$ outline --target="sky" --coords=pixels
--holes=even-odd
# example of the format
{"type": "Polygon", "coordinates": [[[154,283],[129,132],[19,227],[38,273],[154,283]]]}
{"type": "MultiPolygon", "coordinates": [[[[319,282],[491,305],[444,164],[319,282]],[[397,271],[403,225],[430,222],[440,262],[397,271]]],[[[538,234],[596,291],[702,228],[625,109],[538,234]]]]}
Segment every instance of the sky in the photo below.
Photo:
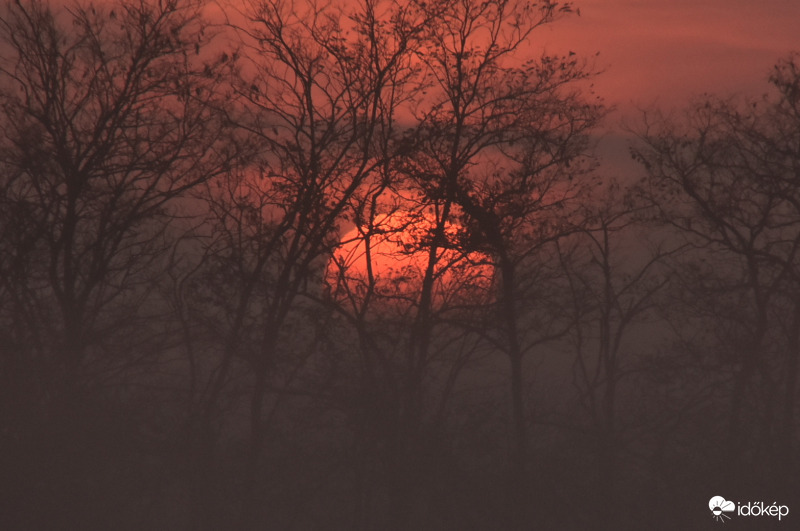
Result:
{"type": "Polygon", "coordinates": [[[616,105],[624,112],[633,105],[682,106],[692,95],[707,92],[719,94],[740,93],[759,95],[767,89],[766,80],[772,65],[791,50],[800,51],[800,0],[578,0],[573,4],[580,9],[580,16],[567,17],[545,28],[539,38],[553,43],[554,49],[567,48],[585,56],[600,52],[596,65],[606,70],[596,81],[597,90],[608,102],[616,105]]]}
{"type": "Polygon", "coordinates": [[[622,124],[634,125],[641,108],[659,107],[663,109],[684,108],[695,94],[710,93],[719,95],[744,94],[756,97],[769,90],[767,79],[773,64],[793,50],[800,52],[800,0],[572,0],[573,5],[580,10],[580,16],[568,16],[536,31],[529,45],[536,56],[543,47],[554,53],[573,51],[585,57],[593,57],[597,51],[596,66],[604,72],[594,80],[596,92],[615,110],[606,121],[602,149],[611,170],[634,171],[627,149],[628,137],[620,133],[622,124]]]}
{"type": "Polygon", "coordinates": [[[693,96],[708,93],[724,96],[739,94],[757,97],[769,90],[767,79],[774,64],[792,50],[800,52],[800,0],[574,0],[573,5],[580,9],[580,16],[569,16],[541,29],[531,42],[531,46],[561,53],[572,51],[589,58],[598,52],[595,65],[604,72],[595,79],[595,90],[614,110],[607,119],[600,149],[606,172],[630,174],[639,170],[628,154],[629,136],[620,132],[624,125],[634,126],[642,108],[680,109],[686,106],[693,96]]]}
{"type": "MultiPolygon", "coordinates": [[[[800,51],[800,0],[569,0],[580,12],[580,16],[568,16],[537,30],[529,43],[537,56],[542,46],[554,52],[575,52],[589,58],[600,51],[596,65],[605,71],[596,81],[597,92],[609,103],[614,105],[623,113],[636,106],[655,104],[662,106],[681,106],[691,95],[706,92],[719,93],[742,92],[757,95],[767,90],[766,80],[772,65],[791,50],[800,51]]],[[[222,0],[236,5],[238,0],[222,0]]]]}

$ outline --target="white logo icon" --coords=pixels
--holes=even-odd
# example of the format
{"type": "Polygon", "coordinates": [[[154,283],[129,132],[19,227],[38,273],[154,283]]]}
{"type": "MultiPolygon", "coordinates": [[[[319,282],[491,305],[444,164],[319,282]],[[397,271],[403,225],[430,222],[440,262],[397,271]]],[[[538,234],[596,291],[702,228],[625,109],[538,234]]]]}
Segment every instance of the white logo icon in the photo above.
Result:
{"type": "Polygon", "coordinates": [[[724,523],[726,519],[731,519],[726,513],[733,512],[735,509],[735,504],[730,501],[726,501],[722,496],[714,496],[709,501],[709,507],[712,513],[712,517],[716,520],[724,523]]]}

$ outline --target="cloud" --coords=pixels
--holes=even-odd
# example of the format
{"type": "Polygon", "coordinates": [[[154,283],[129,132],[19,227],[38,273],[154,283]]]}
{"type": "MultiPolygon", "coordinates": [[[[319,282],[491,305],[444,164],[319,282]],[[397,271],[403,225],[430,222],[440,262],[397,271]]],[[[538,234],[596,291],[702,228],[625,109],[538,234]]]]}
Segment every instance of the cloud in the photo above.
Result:
{"type": "Polygon", "coordinates": [[[713,496],[709,501],[709,509],[713,511],[714,509],[718,508],[725,512],[731,512],[735,510],[735,506],[734,502],[725,500],[722,496],[713,496]]]}

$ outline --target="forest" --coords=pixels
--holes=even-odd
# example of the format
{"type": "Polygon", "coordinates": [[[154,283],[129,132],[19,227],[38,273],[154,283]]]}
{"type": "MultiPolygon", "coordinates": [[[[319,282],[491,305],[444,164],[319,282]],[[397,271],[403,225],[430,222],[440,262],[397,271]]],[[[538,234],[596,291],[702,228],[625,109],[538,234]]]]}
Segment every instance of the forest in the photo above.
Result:
{"type": "Polygon", "coordinates": [[[0,8],[0,528],[12,530],[409,530],[704,529],[715,526],[708,509],[711,496],[782,504],[800,512],[798,377],[800,349],[800,54],[776,57],[762,97],[700,95],[681,111],[645,109],[627,132],[636,175],[615,175],[596,146],[611,108],[592,85],[603,69],[592,56],[549,53],[535,44],[540,31],[578,13],[578,5],[548,0],[258,0],[221,4],[199,0],[122,0],[115,2],[15,0],[0,8]]]}

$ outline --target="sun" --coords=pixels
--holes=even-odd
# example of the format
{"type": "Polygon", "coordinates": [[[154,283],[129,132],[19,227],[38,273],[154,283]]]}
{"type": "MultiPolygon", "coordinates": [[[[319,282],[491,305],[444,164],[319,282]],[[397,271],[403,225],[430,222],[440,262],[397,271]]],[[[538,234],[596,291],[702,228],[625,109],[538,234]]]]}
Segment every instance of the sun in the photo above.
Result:
{"type": "Polygon", "coordinates": [[[418,303],[424,278],[432,264],[433,282],[432,301],[439,308],[479,304],[491,297],[493,273],[494,269],[489,256],[476,252],[464,252],[453,245],[462,227],[456,222],[447,222],[444,226],[445,239],[449,244],[437,249],[435,256],[431,254],[430,239],[437,219],[431,212],[402,209],[378,215],[369,226],[355,227],[342,236],[339,245],[327,267],[325,280],[335,298],[362,305],[368,297],[380,305],[412,305],[418,303]]]}
{"type": "Polygon", "coordinates": [[[726,519],[730,521],[731,517],[724,513],[729,512],[733,512],[735,508],[735,504],[733,502],[725,500],[722,496],[714,496],[709,501],[709,507],[712,513],[712,518],[717,521],[724,523],[726,519]]]}

